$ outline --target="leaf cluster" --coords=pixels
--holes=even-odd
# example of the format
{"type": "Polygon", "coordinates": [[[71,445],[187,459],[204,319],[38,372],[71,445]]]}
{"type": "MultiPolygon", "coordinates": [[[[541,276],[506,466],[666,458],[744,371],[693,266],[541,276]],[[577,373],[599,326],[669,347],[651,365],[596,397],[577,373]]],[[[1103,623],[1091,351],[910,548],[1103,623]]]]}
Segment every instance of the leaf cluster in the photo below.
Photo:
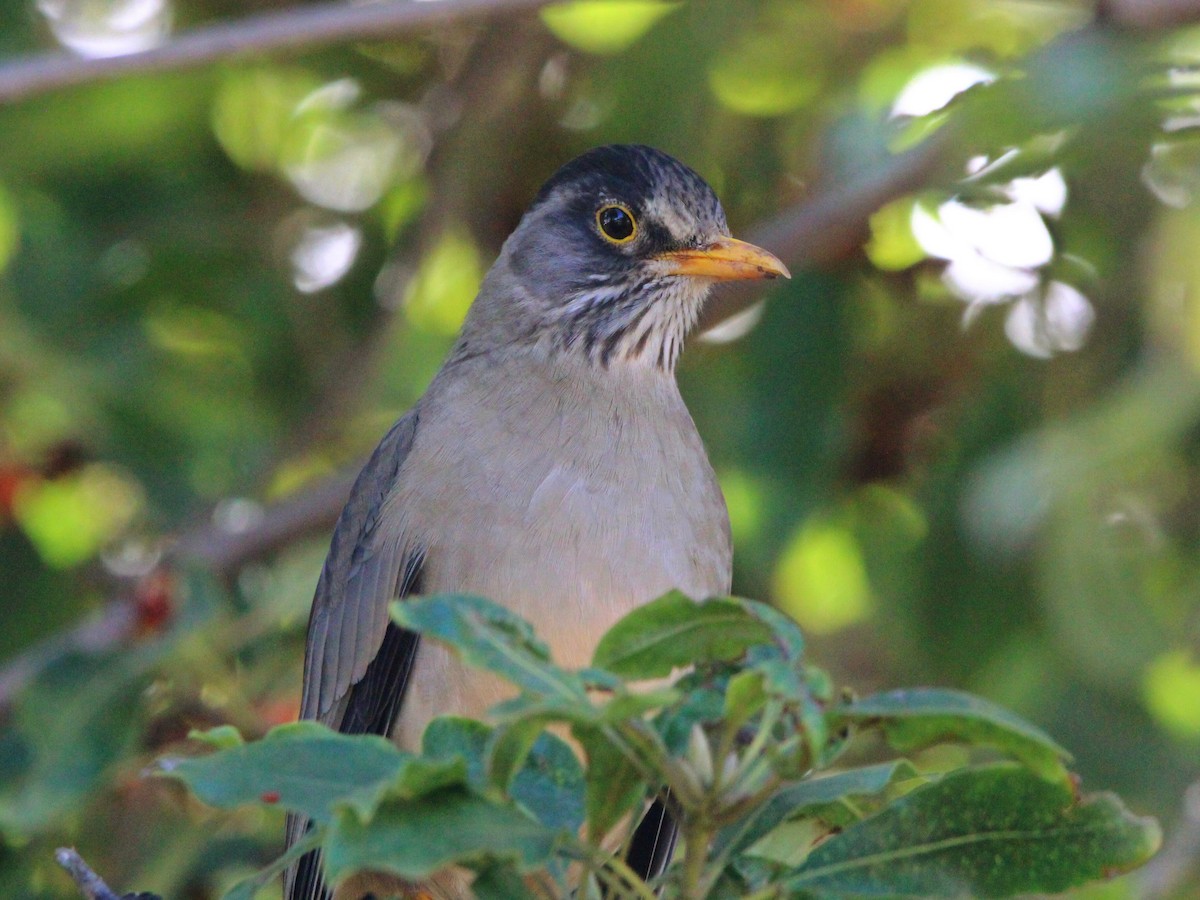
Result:
{"type": "Polygon", "coordinates": [[[629,614],[600,640],[591,667],[573,672],[557,666],[529,624],[488,600],[455,594],[418,598],[393,605],[394,621],[453,648],[465,660],[513,683],[516,696],[492,709],[491,724],[444,716],[428,726],[420,754],[402,751],[380,737],[340,735],[312,722],[283,726],[248,744],[230,727],[203,735],[218,750],[208,756],[163,761],[162,769],[212,806],[279,805],[312,821],[307,838],[272,866],[234,888],[228,897],[249,897],[303,852],[320,846],[327,879],[334,885],[361,871],[384,872],[418,883],[451,865],[474,870],[473,892],[479,898],[559,897],[578,887],[580,897],[759,898],[856,894],[993,897],[1060,890],[1138,866],[1156,851],[1160,834],[1154,821],[1134,816],[1111,794],[1082,795],[1068,770],[1069,754],[1039,729],[987,701],[955,691],[911,688],[857,699],[834,691],[826,675],[805,662],[803,636],[792,620],[759,602],[725,597],[699,603],[673,592],[629,614]],[[682,845],[668,871],[648,886],[622,863],[622,852],[648,800],[663,796],[680,826],[682,845]],[[987,749],[1009,759],[976,762],[950,771],[930,771],[903,757],[847,766],[847,751],[872,741],[907,754],[947,741],[987,749]]]}

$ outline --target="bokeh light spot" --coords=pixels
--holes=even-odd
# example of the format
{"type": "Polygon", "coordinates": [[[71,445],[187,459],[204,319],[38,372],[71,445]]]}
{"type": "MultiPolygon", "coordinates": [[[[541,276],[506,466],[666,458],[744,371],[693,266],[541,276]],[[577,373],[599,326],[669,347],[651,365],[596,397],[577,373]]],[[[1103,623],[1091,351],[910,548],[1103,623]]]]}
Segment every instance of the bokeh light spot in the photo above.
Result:
{"type": "Polygon", "coordinates": [[[721,489],[724,495],[729,515],[734,544],[739,545],[746,544],[758,538],[762,524],[762,511],[766,500],[762,485],[745,471],[733,469],[722,472],[719,478],[721,489]]]}
{"type": "Polygon", "coordinates": [[[941,109],[950,103],[955,97],[974,86],[996,80],[993,73],[979,66],[963,62],[949,62],[933,66],[920,71],[906,83],[892,104],[892,115],[916,117],[924,116],[941,109]]]}
{"type": "Polygon", "coordinates": [[[601,55],[617,53],[629,47],[650,30],[656,22],[679,7],[681,3],[656,0],[581,0],[577,2],[554,4],[543,9],[541,13],[543,21],[552,33],[566,44],[589,53],[601,55]]]}
{"type": "Polygon", "coordinates": [[[452,229],[444,233],[433,248],[427,252],[405,294],[404,306],[407,317],[414,326],[426,331],[446,335],[457,333],[476,294],[484,274],[482,261],[475,245],[464,232],[452,229]]]}
{"type": "Polygon", "coordinates": [[[297,289],[303,293],[313,293],[335,284],[349,271],[362,245],[362,235],[359,229],[345,222],[337,222],[327,225],[311,225],[304,228],[291,251],[293,281],[297,289]]]}
{"type": "Polygon", "coordinates": [[[1182,736],[1193,737],[1200,736],[1200,665],[1185,651],[1170,651],[1160,656],[1147,667],[1143,684],[1145,703],[1154,717],[1170,730],[1182,736]]]}
{"type": "Polygon", "coordinates": [[[170,33],[172,10],[166,0],[38,0],[37,7],[46,19],[55,38],[65,47],[85,57],[99,58],[120,56],[148,50],[162,43],[170,33]]]}
{"type": "Polygon", "coordinates": [[[774,595],[777,603],[805,628],[817,634],[832,633],[865,619],[871,612],[873,604],[863,556],[857,540],[849,529],[828,521],[811,520],[802,526],[789,543],[777,565],[773,580],[774,595]]]}
{"type": "Polygon", "coordinates": [[[137,484],[113,468],[94,463],[73,474],[49,481],[28,483],[15,497],[14,516],[48,566],[65,569],[86,561],[97,553],[129,524],[142,506],[142,494],[137,484]]]}

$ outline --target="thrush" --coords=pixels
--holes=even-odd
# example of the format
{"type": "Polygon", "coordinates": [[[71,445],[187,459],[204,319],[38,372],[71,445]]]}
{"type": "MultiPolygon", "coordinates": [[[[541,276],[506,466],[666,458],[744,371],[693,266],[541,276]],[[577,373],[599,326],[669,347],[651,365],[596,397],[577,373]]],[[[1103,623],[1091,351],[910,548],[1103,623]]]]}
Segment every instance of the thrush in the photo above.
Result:
{"type": "MultiPolygon", "coordinates": [[[[455,344],[425,394],[386,434],[358,478],[336,526],[315,594],[307,634],[301,714],[343,732],[389,735],[404,748],[418,751],[425,724],[440,713],[479,717],[514,690],[389,621],[387,604],[408,594],[472,593],[498,601],[533,623],[560,665],[586,666],[600,634],[634,608],[675,588],[697,599],[729,593],[732,562],[730,527],[723,495],[675,380],[676,363],[714,282],[787,276],[785,265],[762,248],[731,238],[718,197],[699,175],[667,154],[641,145],[595,148],[563,166],[542,187],[484,279],[455,344]]],[[[663,868],[673,844],[673,824],[661,808],[640,827],[630,857],[648,878],[663,868]]],[[[316,854],[308,854],[286,879],[289,900],[326,898],[316,854]]],[[[303,834],[304,822],[291,820],[289,843],[303,834]]]]}

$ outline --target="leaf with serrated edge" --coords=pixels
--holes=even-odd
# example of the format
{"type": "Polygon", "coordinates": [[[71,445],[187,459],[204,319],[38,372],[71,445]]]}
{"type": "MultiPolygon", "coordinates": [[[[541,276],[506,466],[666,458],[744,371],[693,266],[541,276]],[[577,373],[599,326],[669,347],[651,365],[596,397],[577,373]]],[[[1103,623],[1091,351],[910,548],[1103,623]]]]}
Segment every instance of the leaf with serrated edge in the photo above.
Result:
{"type": "Polygon", "coordinates": [[[335,884],[357,871],[370,870],[388,873],[413,881],[424,879],[451,864],[510,862],[522,872],[549,863],[561,832],[547,828],[512,805],[493,802],[465,790],[452,788],[406,802],[384,802],[368,824],[348,811],[339,811],[330,827],[324,850],[326,873],[335,884]]]}
{"type": "Polygon", "coordinates": [[[468,663],[495,673],[523,689],[537,694],[575,699],[586,698],[586,692],[580,677],[557,666],[550,660],[547,648],[536,636],[528,623],[505,608],[482,598],[464,595],[436,595],[409,599],[393,603],[390,608],[392,619],[402,626],[448,644],[468,663]]]}
{"type": "Polygon", "coordinates": [[[879,722],[890,745],[902,752],[908,752],[944,741],[955,741],[992,746],[1012,755],[1045,778],[1064,781],[1067,776],[1065,765],[1071,758],[1070,754],[1040,729],[1000,706],[973,695],[946,689],[921,688],[891,691],[866,697],[836,711],[836,717],[852,723],[863,725],[879,722]]]}
{"type": "Polygon", "coordinates": [[[749,813],[741,821],[721,831],[713,845],[713,854],[724,852],[736,853],[750,846],[786,820],[802,814],[808,809],[832,803],[847,797],[860,797],[880,794],[896,781],[912,777],[916,774],[915,768],[906,759],[854,769],[809,779],[785,786],[749,813]]]}
{"type": "Polygon", "coordinates": [[[578,727],[573,730],[573,736],[584,746],[588,763],[588,775],[586,785],[586,809],[590,840],[597,842],[628,812],[641,800],[645,793],[645,785],[636,769],[617,748],[613,746],[599,729],[578,727]]]}
{"type": "Polygon", "coordinates": [[[342,735],[314,722],[302,722],[276,727],[261,740],[228,748],[205,756],[170,761],[164,768],[165,775],[184,781],[199,798],[213,806],[228,807],[260,801],[270,795],[272,804],[301,813],[321,823],[329,820],[334,804],[354,800],[367,804],[385,790],[413,757],[379,736],[342,735]]]}
{"type": "Polygon", "coordinates": [[[1068,785],[1043,779],[1020,765],[1002,764],[959,770],[903,796],[873,816],[850,827],[818,846],[782,887],[788,890],[939,897],[958,896],[996,897],[1027,893],[1059,892],[1082,883],[1132,869],[1146,861],[1157,849],[1162,838],[1156,822],[1130,814],[1111,793],[1077,799],[1068,785]]]}
{"type": "Polygon", "coordinates": [[[772,639],[772,632],[769,626],[746,610],[740,601],[719,598],[698,603],[679,592],[672,592],[638,608],[617,622],[601,639],[596,649],[592,665],[631,679],[665,678],[675,668],[703,662],[731,660],[742,654],[749,647],[772,639]]]}

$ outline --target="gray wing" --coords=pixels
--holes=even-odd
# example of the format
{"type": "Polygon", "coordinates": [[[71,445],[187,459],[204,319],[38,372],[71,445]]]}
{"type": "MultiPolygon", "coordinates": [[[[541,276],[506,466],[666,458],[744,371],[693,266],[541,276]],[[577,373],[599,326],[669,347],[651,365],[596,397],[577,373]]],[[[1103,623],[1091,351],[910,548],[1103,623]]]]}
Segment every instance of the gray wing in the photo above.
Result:
{"type": "MultiPolygon", "coordinates": [[[[388,621],[387,607],[390,601],[418,590],[423,553],[380,526],[385,501],[412,446],[420,416],[414,408],[387,433],[356,480],[332,535],[330,550],[317,585],[309,621],[300,718],[317,720],[341,732],[389,734],[398,716],[418,645],[418,637],[388,621]]],[[[322,880],[319,852],[306,854],[285,873],[285,895],[291,900],[319,900],[331,896],[322,880]]],[[[309,825],[302,816],[289,815],[286,828],[289,848],[302,837],[309,825]]]]}
{"type": "Polygon", "coordinates": [[[419,550],[381,527],[384,502],[394,486],[400,469],[411,448],[418,426],[419,413],[416,408],[399,420],[382,440],[357,479],[333,532],[330,549],[317,586],[309,621],[300,717],[314,719],[340,731],[351,688],[363,679],[383,645],[388,623],[387,604],[411,589],[420,569],[419,550]]]}

